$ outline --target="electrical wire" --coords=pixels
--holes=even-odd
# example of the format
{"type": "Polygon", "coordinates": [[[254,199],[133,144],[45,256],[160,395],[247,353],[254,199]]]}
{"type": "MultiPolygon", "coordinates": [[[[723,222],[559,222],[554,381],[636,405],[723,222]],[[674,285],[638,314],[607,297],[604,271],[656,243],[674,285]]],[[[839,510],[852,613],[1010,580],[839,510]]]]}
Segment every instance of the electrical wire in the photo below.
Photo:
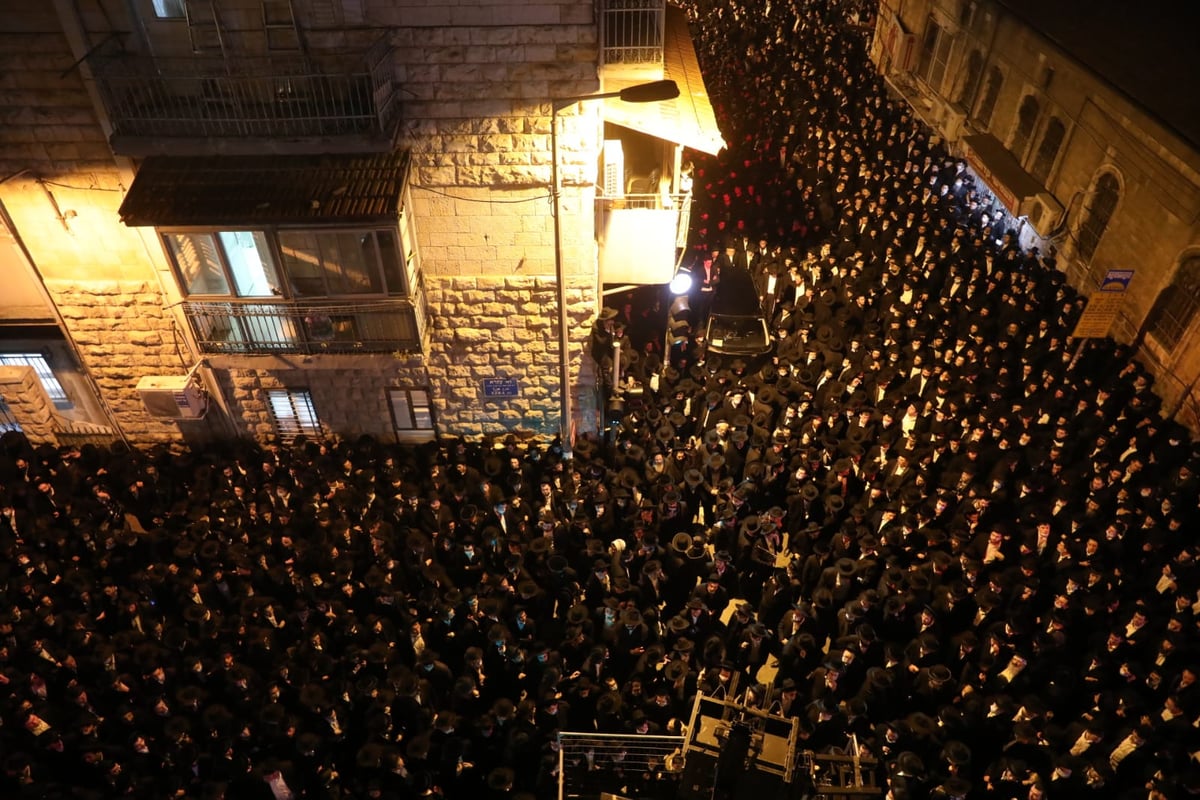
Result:
{"type": "Polygon", "coordinates": [[[126,190],[123,188],[110,188],[94,186],[77,186],[45,179],[40,179],[40,182],[45,185],[75,190],[86,191],[121,192],[126,190]]]}
{"type": "Polygon", "coordinates": [[[459,200],[469,202],[504,204],[517,204],[531,202],[543,201],[552,199],[553,195],[548,194],[519,199],[487,199],[463,197],[450,194],[450,193],[429,187],[417,185],[413,188],[446,197],[449,199],[459,200]]]}

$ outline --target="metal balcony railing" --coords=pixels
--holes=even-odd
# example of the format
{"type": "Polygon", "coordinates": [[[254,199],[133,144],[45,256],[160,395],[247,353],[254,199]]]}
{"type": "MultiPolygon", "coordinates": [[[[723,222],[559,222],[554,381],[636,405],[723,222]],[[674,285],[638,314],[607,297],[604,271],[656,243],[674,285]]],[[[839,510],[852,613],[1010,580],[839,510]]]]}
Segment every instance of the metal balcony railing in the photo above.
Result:
{"type": "Polygon", "coordinates": [[[94,59],[92,68],[114,128],[113,139],[166,137],[223,138],[321,137],[351,135],[388,136],[397,105],[390,46],[382,39],[364,53],[253,57],[202,56],[165,58],[126,54],[94,59]]]}
{"type": "Polygon", "coordinates": [[[224,301],[187,301],[182,305],[202,351],[209,354],[232,354],[253,355],[290,353],[313,354],[385,353],[399,351],[418,352],[421,348],[424,313],[420,300],[404,299],[355,302],[277,302],[248,299],[224,301]]]}
{"type": "Polygon", "coordinates": [[[601,213],[619,213],[626,210],[649,209],[677,211],[675,236],[677,247],[686,247],[690,223],[692,196],[690,192],[678,193],[629,193],[619,197],[609,197],[601,195],[596,196],[597,209],[601,213]]]}
{"type": "Polygon", "coordinates": [[[651,66],[661,66],[663,62],[665,0],[604,0],[601,15],[602,63],[606,65],[651,66]]]}

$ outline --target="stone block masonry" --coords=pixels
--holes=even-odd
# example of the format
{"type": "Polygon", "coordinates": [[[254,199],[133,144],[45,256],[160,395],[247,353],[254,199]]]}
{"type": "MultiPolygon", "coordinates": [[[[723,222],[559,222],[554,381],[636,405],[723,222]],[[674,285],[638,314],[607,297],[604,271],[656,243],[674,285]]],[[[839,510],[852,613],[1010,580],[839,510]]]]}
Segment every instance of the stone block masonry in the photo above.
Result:
{"type": "MultiPolygon", "coordinates": [[[[559,357],[556,319],[557,291],[554,281],[540,278],[482,276],[431,281],[427,291],[433,326],[428,371],[438,405],[436,410],[441,431],[446,434],[495,434],[509,432],[554,435],[559,426],[559,357]],[[513,398],[485,398],[483,381],[496,378],[516,379],[520,394],[513,398]]],[[[584,364],[595,300],[585,282],[568,282],[568,321],[571,343],[571,372],[575,387],[584,364]]]]}
{"type": "Polygon", "coordinates": [[[388,390],[393,388],[424,389],[429,385],[429,379],[420,357],[397,357],[388,359],[378,358],[371,367],[358,365],[340,369],[306,368],[303,360],[296,361],[294,369],[275,369],[235,368],[216,370],[223,397],[228,399],[234,425],[245,435],[261,441],[269,441],[277,438],[276,425],[267,400],[269,390],[305,390],[309,392],[324,434],[350,439],[368,434],[382,441],[394,441],[395,431],[388,403],[388,390]]]}
{"type": "MultiPolygon", "coordinates": [[[[446,8],[411,8],[391,35],[397,58],[397,77],[410,95],[405,102],[407,119],[415,121],[402,131],[402,144],[411,150],[417,183],[426,186],[476,186],[519,187],[549,182],[549,99],[598,92],[598,43],[592,3],[581,0],[567,0],[557,3],[506,2],[465,4],[446,8]],[[421,22],[421,12],[445,18],[421,22]]],[[[571,164],[570,145],[564,141],[564,163],[571,164]]]]}
{"type": "Polygon", "coordinates": [[[0,366],[0,398],[4,399],[12,417],[20,426],[22,431],[32,444],[54,443],[54,407],[32,368],[25,366],[0,366]]]}
{"type": "Polygon", "coordinates": [[[179,424],[149,417],[135,388],[140,378],[149,375],[184,375],[193,365],[186,363],[186,351],[156,285],[146,281],[47,281],[47,286],[74,339],[85,367],[92,375],[115,419],[130,440],[136,442],[171,442],[179,440],[179,424]]]}

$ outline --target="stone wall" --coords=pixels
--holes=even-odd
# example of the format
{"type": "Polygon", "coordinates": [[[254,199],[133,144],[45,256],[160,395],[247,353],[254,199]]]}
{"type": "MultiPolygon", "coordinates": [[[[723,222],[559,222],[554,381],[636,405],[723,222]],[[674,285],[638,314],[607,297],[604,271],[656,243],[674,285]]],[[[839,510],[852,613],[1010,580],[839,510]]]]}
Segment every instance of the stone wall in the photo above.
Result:
{"type": "Polygon", "coordinates": [[[268,390],[285,389],[309,391],[324,432],[350,439],[366,434],[384,441],[394,441],[394,428],[388,404],[388,388],[423,388],[429,385],[429,378],[420,358],[383,356],[361,357],[350,356],[340,359],[324,356],[325,369],[314,359],[299,359],[289,366],[275,365],[258,368],[251,366],[253,359],[246,359],[247,366],[217,369],[216,374],[223,396],[227,399],[232,423],[238,434],[266,442],[278,438],[266,394],[268,390]]]}
{"type": "MultiPolygon", "coordinates": [[[[425,186],[458,187],[470,186],[523,187],[549,184],[550,99],[599,92],[597,34],[592,0],[480,2],[456,7],[432,0],[392,0],[367,13],[373,19],[398,26],[391,34],[397,61],[397,79],[405,94],[402,142],[413,151],[416,183],[425,186]]],[[[594,145],[580,149],[568,143],[570,135],[563,139],[564,162],[578,164],[578,155],[595,154],[594,145]]]]}
{"type": "MultiPolygon", "coordinates": [[[[403,142],[413,150],[414,214],[432,324],[428,367],[442,432],[471,435],[511,431],[550,435],[558,432],[560,409],[556,274],[551,193],[551,98],[599,92],[596,7],[590,0],[550,2],[480,2],[461,7],[429,2],[399,0],[368,12],[369,17],[401,26],[391,34],[398,58],[397,77],[407,93],[403,142]],[[482,381],[491,378],[517,378],[521,396],[510,399],[485,399],[482,381]]],[[[598,103],[563,109],[558,130],[561,192],[562,266],[566,274],[576,420],[587,429],[595,418],[590,360],[581,358],[597,308],[594,190],[601,131],[598,103]]]]}
{"type": "MultiPolygon", "coordinates": [[[[140,378],[149,375],[183,375],[191,368],[186,349],[156,285],[148,282],[90,281],[48,281],[47,286],[75,341],[81,355],[119,426],[130,440],[136,442],[177,441],[180,437],[179,424],[149,417],[135,388],[140,378]]],[[[188,425],[204,425],[189,421],[188,425]]]]}
{"type": "MultiPolygon", "coordinates": [[[[431,283],[428,297],[434,323],[428,368],[439,404],[437,411],[442,430],[448,433],[498,433],[507,431],[554,435],[559,427],[559,356],[556,318],[557,290],[554,282],[536,278],[508,277],[453,278],[431,283]],[[497,378],[516,379],[520,396],[509,399],[488,399],[483,394],[483,380],[497,378]]],[[[595,404],[588,391],[577,388],[593,380],[587,344],[594,313],[587,288],[569,282],[567,307],[571,340],[571,372],[578,418],[588,420],[594,413],[595,404]]]]}
{"type": "MultiPolygon", "coordinates": [[[[987,131],[1011,148],[1021,103],[1030,94],[1038,100],[1042,112],[1027,146],[1017,156],[1027,168],[1034,160],[1049,115],[1056,115],[1066,125],[1065,139],[1047,180],[1047,188],[1067,209],[1067,228],[1053,241],[1059,251],[1058,261],[1074,288],[1089,295],[1109,269],[1132,269],[1136,272],[1110,334],[1117,342],[1134,343],[1157,297],[1171,282],[1180,259],[1200,245],[1200,153],[1128,99],[993,2],[980,4],[973,29],[960,31],[956,21],[958,4],[943,0],[920,0],[903,4],[903,20],[916,33],[919,48],[928,16],[933,13],[947,30],[958,32],[942,91],[951,92],[972,48],[985,54],[984,73],[995,64],[1005,77],[987,131]],[[1121,188],[1119,203],[1094,255],[1085,262],[1078,253],[1077,240],[1094,184],[1101,171],[1115,175],[1121,188]]],[[[1172,353],[1162,353],[1154,343],[1144,344],[1138,354],[1159,378],[1156,385],[1168,413],[1180,407],[1188,424],[1197,425],[1196,401],[1185,396],[1200,372],[1200,317],[1172,353]]]]}
{"type": "Polygon", "coordinates": [[[5,400],[12,415],[29,441],[36,444],[55,443],[54,406],[32,368],[24,366],[0,366],[0,396],[5,400]]]}
{"type": "MultiPolygon", "coordinates": [[[[140,376],[182,375],[194,365],[171,290],[174,281],[153,232],[124,227],[116,213],[132,175],[129,165],[113,157],[80,69],[69,69],[77,58],[51,3],[26,5],[0,22],[0,106],[7,107],[0,130],[0,177],[29,169],[0,188],[20,234],[114,420],[133,443],[239,436],[271,437],[275,430],[261,393],[273,387],[308,387],[323,423],[341,435],[391,435],[386,388],[431,386],[442,429],[465,434],[505,430],[552,432],[557,429],[558,352],[555,322],[554,242],[550,198],[550,98],[598,92],[595,3],[590,0],[484,0],[456,5],[439,0],[359,0],[327,18],[300,20],[317,44],[363,50],[366,41],[389,36],[404,105],[398,146],[412,149],[415,228],[430,296],[431,351],[425,358],[364,365],[347,356],[341,366],[294,364],[259,367],[253,357],[216,369],[212,386],[223,394],[204,421],[177,423],[148,417],[135,388],[140,376]],[[483,403],[480,380],[509,374],[521,378],[523,395],[514,402],[483,403]]],[[[601,126],[596,103],[564,110],[561,129],[563,264],[569,276],[571,335],[576,344],[573,375],[587,386],[591,365],[579,359],[596,306],[593,188],[601,126]]],[[[246,50],[262,5],[251,0],[232,0],[221,7],[233,47],[246,50]]],[[[137,30],[126,8],[112,8],[112,19],[86,4],[79,8],[84,50],[112,28],[137,30]]],[[[187,44],[184,22],[150,20],[144,31],[159,47],[187,44]]],[[[586,388],[578,404],[584,416],[590,407],[586,388]]],[[[65,15],[75,7],[58,3],[65,15]]]]}

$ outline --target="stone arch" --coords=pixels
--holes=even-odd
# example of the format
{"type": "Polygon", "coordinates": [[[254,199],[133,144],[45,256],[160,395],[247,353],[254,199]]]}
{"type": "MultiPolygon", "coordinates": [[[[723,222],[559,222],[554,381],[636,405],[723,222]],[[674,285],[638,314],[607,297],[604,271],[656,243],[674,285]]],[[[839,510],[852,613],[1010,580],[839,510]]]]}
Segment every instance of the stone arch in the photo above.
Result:
{"type": "Polygon", "coordinates": [[[1177,263],[1171,281],[1161,289],[1145,320],[1144,331],[1167,353],[1172,352],[1184,339],[1200,313],[1200,246],[1184,252],[1177,263]]]}

